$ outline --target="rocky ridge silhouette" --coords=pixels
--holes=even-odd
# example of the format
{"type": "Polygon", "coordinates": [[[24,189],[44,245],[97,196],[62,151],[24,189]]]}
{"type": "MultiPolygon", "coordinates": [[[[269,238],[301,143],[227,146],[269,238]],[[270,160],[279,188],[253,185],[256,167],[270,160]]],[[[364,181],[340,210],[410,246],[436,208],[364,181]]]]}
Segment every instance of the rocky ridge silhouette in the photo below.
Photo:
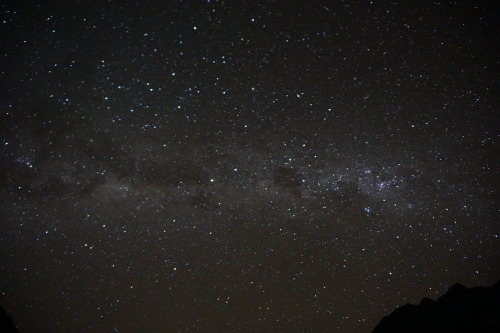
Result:
{"type": "Polygon", "coordinates": [[[396,309],[391,315],[384,317],[374,329],[372,333],[389,333],[396,332],[401,333],[466,332],[479,332],[483,333],[500,332],[500,280],[492,287],[480,287],[468,288],[458,283],[449,288],[447,292],[435,301],[424,297],[419,305],[408,304],[396,309]]]}

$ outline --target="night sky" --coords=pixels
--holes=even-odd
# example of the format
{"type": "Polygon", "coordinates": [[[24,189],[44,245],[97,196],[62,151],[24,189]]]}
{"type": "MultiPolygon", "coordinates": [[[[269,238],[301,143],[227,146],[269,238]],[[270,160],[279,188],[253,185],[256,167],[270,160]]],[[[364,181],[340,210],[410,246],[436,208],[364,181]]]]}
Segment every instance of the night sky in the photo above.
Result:
{"type": "Polygon", "coordinates": [[[419,303],[422,297],[436,298],[457,281],[467,286],[491,285],[500,278],[499,161],[499,15],[494,1],[179,1],[5,1],[0,2],[0,305],[8,311],[21,332],[158,332],[163,331],[370,332],[382,317],[405,303],[419,303]]]}

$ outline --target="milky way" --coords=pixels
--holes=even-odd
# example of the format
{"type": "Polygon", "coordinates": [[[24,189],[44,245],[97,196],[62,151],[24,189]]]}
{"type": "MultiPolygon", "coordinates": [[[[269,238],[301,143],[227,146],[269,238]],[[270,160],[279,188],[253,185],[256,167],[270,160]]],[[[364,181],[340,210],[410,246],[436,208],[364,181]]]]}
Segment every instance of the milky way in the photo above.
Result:
{"type": "Polygon", "coordinates": [[[371,1],[337,2],[278,2],[256,1],[237,4],[213,0],[127,3],[120,1],[22,4],[11,0],[0,5],[2,27],[0,173],[0,304],[10,313],[21,332],[299,331],[367,332],[396,307],[439,295],[457,281],[468,286],[491,285],[500,275],[498,204],[498,37],[498,22],[492,2],[448,3],[424,1],[413,4],[371,1]]]}

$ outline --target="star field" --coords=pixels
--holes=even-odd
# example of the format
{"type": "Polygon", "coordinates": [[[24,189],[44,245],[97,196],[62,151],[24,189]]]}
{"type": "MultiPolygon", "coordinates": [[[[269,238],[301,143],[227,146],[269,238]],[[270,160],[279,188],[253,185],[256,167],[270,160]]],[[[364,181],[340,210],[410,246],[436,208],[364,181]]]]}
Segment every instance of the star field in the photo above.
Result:
{"type": "Polygon", "coordinates": [[[171,1],[109,2],[71,1],[6,1],[0,4],[0,97],[0,302],[22,332],[159,332],[163,331],[368,332],[397,306],[438,296],[457,281],[469,287],[494,284],[500,275],[500,230],[498,204],[498,14],[493,2],[383,1],[171,1]]]}

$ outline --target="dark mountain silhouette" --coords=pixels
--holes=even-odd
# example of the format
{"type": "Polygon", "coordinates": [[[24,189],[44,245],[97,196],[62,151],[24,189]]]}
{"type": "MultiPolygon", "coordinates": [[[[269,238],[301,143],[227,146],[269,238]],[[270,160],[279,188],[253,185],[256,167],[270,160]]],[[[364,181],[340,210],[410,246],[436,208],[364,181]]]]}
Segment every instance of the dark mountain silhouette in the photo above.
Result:
{"type": "Polygon", "coordinates": [[[407,304],[397,309],[389,316],[385,316],[374,329],[373,333],[388,333],[396,332],[400,333],[467,332],[500,332],[500,280],[492,287],[477,287],[469,289],[458,283],[454,285],[442,296],[435,301],[424,297],[419,305],[407,304]]]}
{"type": "Polygon", "coordinates": [[[0,307],[0,332],[3,333],[18,333],[18,331],[12,320],[5,310],[4,309],[0,307]]]}

